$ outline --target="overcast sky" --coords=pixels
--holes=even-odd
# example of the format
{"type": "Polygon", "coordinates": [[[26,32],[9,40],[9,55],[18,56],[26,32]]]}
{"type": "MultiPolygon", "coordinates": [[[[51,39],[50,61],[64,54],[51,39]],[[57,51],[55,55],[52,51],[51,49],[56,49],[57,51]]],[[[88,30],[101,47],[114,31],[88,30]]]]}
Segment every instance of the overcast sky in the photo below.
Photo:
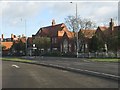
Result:
{"type": "Polygon", "coordinates": [[[78,13],[82,18],[86,18],[90,19],[98,25],[108,25],[111,17],[112,18],[113,18],[115,22],[116,26],[117,25],[118,15],[118,1],[116,0],[112,1],[90,1],[88,2],[84,1],[84,2],[82,1],[70,3],[70,1],[48,1],[26,1],[12,1],[8,0],[4,1],[1,0],[0,3],[0,25],[1,33],[3,33],[5,37],[10,37],[11,34],[20,35],[25,34],[25,19],[26,21],[26,30],[27,36],[31,36],[37,32],[40,27],[42,27],[51,25],[52,18],[53,19],[55,19],[56,23],[56,24],[63,23],[65,22],[65,18],[70,15],[75,15],[75,5],[77,2],[78,13]]]}

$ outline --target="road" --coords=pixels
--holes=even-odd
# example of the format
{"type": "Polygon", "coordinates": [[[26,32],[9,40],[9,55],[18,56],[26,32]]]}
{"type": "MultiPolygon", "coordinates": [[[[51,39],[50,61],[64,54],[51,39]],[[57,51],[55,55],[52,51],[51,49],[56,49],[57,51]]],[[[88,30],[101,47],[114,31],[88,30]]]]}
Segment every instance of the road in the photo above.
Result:
{"type": "Polygon", "coordinates": [[[104,62],[93,62],[87,59],[83,58],[70,58],[56,57],[39,57],[33,58],[35,57],[30,58],[29,56],[29,59],[32,59],[37,61],[38,62],[48,64],[60,65],[61,66],[74,68],[79,69],[88,70],[98,72],[110,74],[118,76],[118,63],[114,63],[104,62]]]}
{"type": "Polygon", "coordinates": [[[82,74],[75,73],[63,70],[56,69],[48,67],[41,66],[39,65],[29,64],[17,62],[3,61],[2,64],[3,68],[2,66],[3,73],[2,71],[2,87],[5,88],[118,88],[118,82],[113,80],[106,79],[98,77],[91,76],[82,74]]]}

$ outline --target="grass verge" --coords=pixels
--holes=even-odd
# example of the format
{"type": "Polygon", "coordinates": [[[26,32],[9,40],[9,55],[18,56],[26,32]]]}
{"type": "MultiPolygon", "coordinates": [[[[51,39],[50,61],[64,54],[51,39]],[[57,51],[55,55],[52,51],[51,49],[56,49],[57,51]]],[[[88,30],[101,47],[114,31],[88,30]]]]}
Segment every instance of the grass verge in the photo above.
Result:
{"type": "Polygon", "coordinates": [[[25,59],[15,58],[0,58],[0,60],[7,61],[14,61],[27,62],[33,62],[33,61],[25,59]]]}
{"type": "Polygon", "coordinates": [[[120,64],[120,59],[112,59],[108,58],[100,59],[96,59],[92,58],[94,59],[90,59],[91,61],[102,62],[119,62],[120,64]]]}

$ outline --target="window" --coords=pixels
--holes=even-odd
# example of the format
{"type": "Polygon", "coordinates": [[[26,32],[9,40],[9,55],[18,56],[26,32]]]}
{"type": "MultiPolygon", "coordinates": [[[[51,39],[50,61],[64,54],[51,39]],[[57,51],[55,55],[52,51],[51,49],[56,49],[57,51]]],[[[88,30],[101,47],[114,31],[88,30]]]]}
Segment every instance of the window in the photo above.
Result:
{"type": "Polygon", "coordinates": [[[63,49],[65,53],[68,52],[68,41],[65,39],[63,42],[63,49]]]}
{"type": "Polygon", "coordinates": [[[69,44],[69,52],[71,52],[71,44],[69,44]]]}
{"type": "Polygon", "coordinates": [[[54,38],[54,42],[57,43],[57,38],[54,38]]]}
{"type": "Polygon", "coordinates": [[[52,43],[57,43],[57,38],[55,37],[52,38],[52,43]]]}

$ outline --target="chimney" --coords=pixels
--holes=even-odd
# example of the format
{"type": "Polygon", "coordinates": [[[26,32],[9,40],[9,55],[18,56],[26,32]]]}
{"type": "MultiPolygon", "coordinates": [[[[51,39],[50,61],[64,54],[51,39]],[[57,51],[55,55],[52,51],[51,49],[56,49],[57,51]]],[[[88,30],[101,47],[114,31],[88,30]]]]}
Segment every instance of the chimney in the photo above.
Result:
{"type": "Polygon", "coordinates": [[[55,24],[55,20],[53,18],[52,22],[52,26],[56,25],[55,24]]]}
{"type": "Polygon", "coordinates": [[[114,29],[114,23],[112,17],[111,20],[109,24],[110,30],[113,31],[114,29]]]}
{"type": "Polygon", "coordinates": [[[2,38],[3,40],[4,36],[2,33],[2,38]]]}
{"type": "Polygon", "coordinates": [[[16,38],[16,35],[14,35],[14,38],[16,38]]]}
{"type": "Polygon", "coordinates": [[[4,37],[3,33],[2,36],[1,41],[3,41],[4,37]]]}
{"type": "Polygon", "coordinates": [[[11,38],[14,39],[14,35],[12,34],[11,33],[11,38]]]}
{"type": "Polygon", "coordinates": [[[23,33],[22,36],[23,37],[25,37],[23,33]]]}

